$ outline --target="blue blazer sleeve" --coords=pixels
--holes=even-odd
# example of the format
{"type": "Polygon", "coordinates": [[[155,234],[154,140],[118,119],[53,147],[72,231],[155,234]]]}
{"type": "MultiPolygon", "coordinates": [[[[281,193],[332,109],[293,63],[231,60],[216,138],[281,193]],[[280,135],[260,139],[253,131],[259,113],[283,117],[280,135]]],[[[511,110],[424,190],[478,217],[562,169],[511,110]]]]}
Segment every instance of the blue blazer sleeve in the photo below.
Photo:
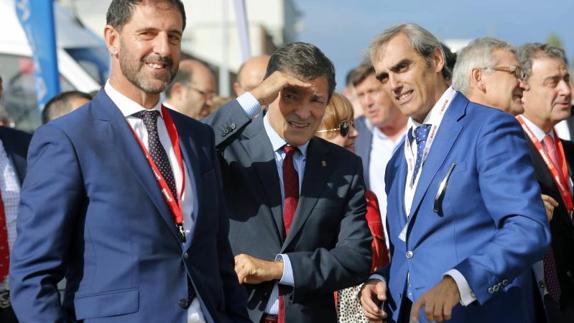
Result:
{"type": "Polygon", "coordinates": [[[28,160],[28,172],[22,187],[17,229],[17,238],[11,256],[10,280],[12,304],[19,316],[21,322],[64,322],[64,315],[60,302],[57,284],[63,277],[66,260],[63,256],[71,246],[71,234],[74,223],[81,220],[77,218],[78,211],[82,206],[83,189],[80,170],[71,142],[62,131],[51,125],[47,125],[38,129],[31,142],[28,160]]]}

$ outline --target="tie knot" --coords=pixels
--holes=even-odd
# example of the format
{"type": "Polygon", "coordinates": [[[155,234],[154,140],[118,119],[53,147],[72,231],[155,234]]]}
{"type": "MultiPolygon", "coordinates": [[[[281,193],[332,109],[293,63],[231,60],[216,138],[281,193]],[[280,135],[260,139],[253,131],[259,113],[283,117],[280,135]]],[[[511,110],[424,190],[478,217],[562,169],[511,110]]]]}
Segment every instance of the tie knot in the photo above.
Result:
{"type": "Polygon", "coordinates": [[[552,136],[550,135],[545,135],[543,139],[543,144],[545,145],[549,148],[553,146],[554,144],[554,140],[552,136]]]}
{"type": "Polygon", "coordinates": [[[285,152],[286,156],[292,156],[298,149],[298,148],[291,145],[286,145],[284,146],[283,147],[283,151],[285,152]]]}
{"type": "Polygon", "coordinates": [[[145,126],[148,131],[150,131],[150,129],[156,129],[157,127],[157,120],[160,116],[160,112],[156,110],[143,110],[145,111],[140,111],[132,115],[143,120],[145,126]]]}
{"type": "Polygon", "coordinates": [[[418,144],[422,144],[420,143],[426,142],[430,129],[430,124],[422,124],[414,129],[414,136],[417,143],[418,144]]]}

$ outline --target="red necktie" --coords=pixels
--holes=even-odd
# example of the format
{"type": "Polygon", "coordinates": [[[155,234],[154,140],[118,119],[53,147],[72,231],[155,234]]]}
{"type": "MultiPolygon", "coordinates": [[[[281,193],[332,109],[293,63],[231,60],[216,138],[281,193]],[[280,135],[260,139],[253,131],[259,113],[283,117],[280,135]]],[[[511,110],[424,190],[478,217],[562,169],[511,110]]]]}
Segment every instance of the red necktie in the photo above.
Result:
{"type": "Polygon", "coordinates": [[[285,238],[290,230],[297,206],[299,195],[299,182],[297,173],[294,166],[293,157],[298,148],[286,144],[283,148],[285,153],[285,157],[283,161],[283,180],[285,199],[284,197],[283,216],[285,238]]]}
{"type": "MultiPolygon", "coordinates": [[[[549,247],[545,254],[543,258],[544,278],[547,290],[550,296],[558,303],[560,298],[561,293],[561,289],[560,284],[558,278],[555,260],[553,252],[552,247],[549,247]]],[[[552,162],[558,171],[560,172],[561,168],[560,169],[559,159],[555,144],[553,139],[550,135],[546,135],[543,139],[542,143],[544,151],[548,154],[552,162]]]]}
{"type": "Polygon", "coordinates": [[[0,193],[0,283],[4,281],[8,274],[9,268],[9,246],[7,230],[7,224],[5,212],[4,205],[1,192],[0,193]]]}
{"type": "MultiPolygon", "coordinates": [[[[282,168],[283,172],[284,200],[283,211],[283,218],[285,238],[289,234],[297,206],[299,195],[299,182],[298,175],[295,169],[293,159],[294,154],[297,150],[297,148],[286,144],[283,148],[285,155],[282,168]]],[[[285,323],[285,312],[284,301],[283,297],[284,293],[283,287],[279,286],[279,300],[278,323],[285,323]]]]}

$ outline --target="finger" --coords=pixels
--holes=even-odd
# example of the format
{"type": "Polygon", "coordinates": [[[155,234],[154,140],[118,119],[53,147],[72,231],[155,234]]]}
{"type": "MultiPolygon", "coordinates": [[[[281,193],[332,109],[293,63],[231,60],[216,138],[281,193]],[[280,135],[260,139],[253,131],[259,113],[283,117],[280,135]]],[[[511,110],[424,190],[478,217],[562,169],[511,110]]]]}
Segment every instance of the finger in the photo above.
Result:
{"type": "Polygon", "coordinates": [[[443,309],[443,314],[444,320],[450,320],[452,317],[452,310],[454,306],[455,305],[447,304],[449,305],[445,305],[443,309]]]}
{"type": "Polygon", "coordinates": [[[438,322],[442,322],[443,320],[443,314],[444,304],[443,302],[439,302],[434,304],[432,312],[433,315],[432,320],[434,320],[438,322]]]}
{"type": "Polygon", "coordinates": [[[424,304],[424,298],[421,298],[415,302],[411,309],[411,320],[415,322],[419,322],[419,315],[420,309],[424,304]]]}
{"type": "Polygon", "coordinates": [[[373,290],[372,286],[368,286],[362,291],[360,301],[363,309],[366,314],[373,319],[379,319],[379,311],[380,313],[379,307],[377,303],[375,303],[374,298],[376,296],[373,290]]]}
{"type": "Polygon", "coordinates": [[[385,301],[386,299],[386,284],[383,282],[379,282],[375,285],[376,289],[377,297],[380,301],[385,301]]]}

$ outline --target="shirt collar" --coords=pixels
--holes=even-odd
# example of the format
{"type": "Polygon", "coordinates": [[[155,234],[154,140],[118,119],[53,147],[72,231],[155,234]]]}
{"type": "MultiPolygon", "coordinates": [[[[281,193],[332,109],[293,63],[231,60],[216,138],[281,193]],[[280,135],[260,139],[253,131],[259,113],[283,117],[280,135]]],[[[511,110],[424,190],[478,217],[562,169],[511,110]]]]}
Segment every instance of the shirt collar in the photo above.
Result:
{"type": "MultiPolygon", "coordinates": [[[[532,132],[535,136],[538,141],[542,142],[545,136],[547,135],[544,131],[531,121],[523,114],[522,117],[528,127],[532,132]]],[[[548,133],[552,138],[553,136],[553,132],[552,130],[548,133]]]]}
{"type": "MultiPolygon", "coordinates": [[[[265,114],[265,116],[263,119],[264,127],[267,135],[271,142],[274,152],[281,150],[281,148],[287,144],[284,138],[281,137],[270,124],[268,118],[269,120],[269,114],[265,114]]],[[[306,157],[307,147],[308,149],[309,140],[303,145],[297,147],[302,156],[306,157]]]]}
{"type": "MultiPolygon", "coordinates": [[[[456,89],[455,91],[452,87],[448,87],[438,100],[433,106],[423,121],[423,124],[429,124],[435,126],[441,125],[442,118],[440,115],[440,110],[445,103],[450,102],[451,104],[456,94],[456,89]]],[[[407,123],[409,131],[421,125],[421,124],[416,121],[410,116],[407,123]]],[[[448,109],[448,106],[445,108],[448,109]]]]}
{"type": "Polygon", "coordinates": [[[118,108],[124,117],[128,117],[138,112],[146,110],[150,111],[155,110],[159,111],[161,116],[161,100],[159,100],[153,108],[147,109],[131,99],[126,96],[117,90],[112,86],[108,80],[105,85],[104,89],[106,93],[112,101],[118,108]]]}

